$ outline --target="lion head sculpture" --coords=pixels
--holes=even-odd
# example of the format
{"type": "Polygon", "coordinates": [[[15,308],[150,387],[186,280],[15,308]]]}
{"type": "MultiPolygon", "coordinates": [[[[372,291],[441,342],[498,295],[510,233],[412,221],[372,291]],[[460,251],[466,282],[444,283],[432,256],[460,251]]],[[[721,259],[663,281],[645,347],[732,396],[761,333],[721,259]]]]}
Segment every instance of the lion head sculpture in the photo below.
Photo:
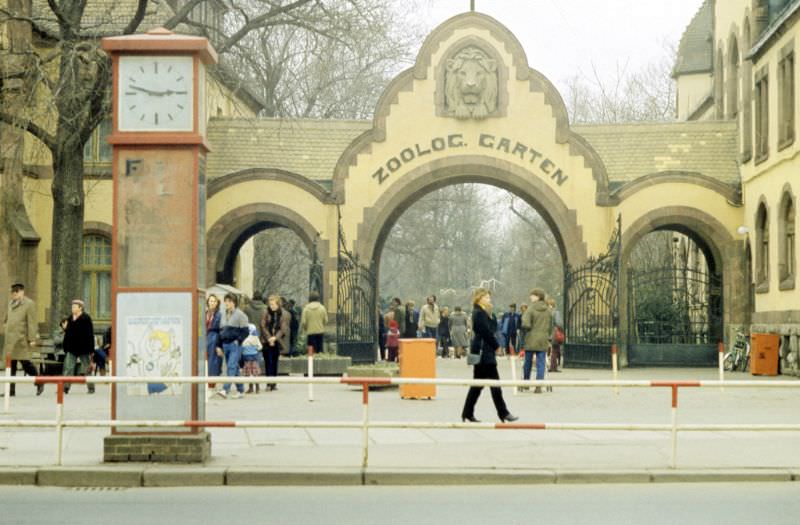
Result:
{"type": "Polygon", "coordinates": [[[448,114],[460,119],[466,119],[470,118],[481,119],[485,118],[497,108],[498,83],[497,66],[496,60],[492,59],[482,50],[473,46],[467,46],[446,62],[445,89],[445,108],[448,114]]]}

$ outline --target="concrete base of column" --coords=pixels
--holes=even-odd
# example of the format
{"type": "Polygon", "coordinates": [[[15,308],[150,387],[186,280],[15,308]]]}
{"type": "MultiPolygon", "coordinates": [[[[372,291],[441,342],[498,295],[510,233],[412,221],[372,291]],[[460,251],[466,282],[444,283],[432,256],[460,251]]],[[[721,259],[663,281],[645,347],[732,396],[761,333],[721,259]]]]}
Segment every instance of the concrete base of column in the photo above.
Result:
{"type": "Polygon", "coordinates": [[[202,432],[197,434],[177,435],[111,435],[104,438],[104,462],[153,462],[176,463],[202,463],[208,460],[211,454],[211,441],[209,432],[202,432]]]}

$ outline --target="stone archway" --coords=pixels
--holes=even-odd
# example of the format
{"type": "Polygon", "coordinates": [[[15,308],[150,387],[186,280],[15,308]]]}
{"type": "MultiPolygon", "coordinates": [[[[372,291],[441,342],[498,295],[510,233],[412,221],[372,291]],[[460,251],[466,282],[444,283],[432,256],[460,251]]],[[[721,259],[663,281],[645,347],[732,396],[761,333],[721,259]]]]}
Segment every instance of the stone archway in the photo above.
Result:
{"type": "MultiPolygon", "coordinates": [[[[632,251],[638,242],[646,235],[652,232],[666,230],[679,232],[691,238],[702,252],[706,259],[710,276],[720,279],[721,292],[721,323],[719,337],[726,339],[731,326],[742,322],[746,310],[741,303],[745,288],[742,284],[743,273],[745,269],[740,243],[731,235],[726,227],[715,218],[696,208],[675,206],[652,210],[639,218],[623,230],[620,281],[620,331],[622,343],[621,361],[623,365],[628,365],[628,336],[632,321],[629,317],[630,309],[628,291],[632,285],[629,281],[628,269],[632,251]]],[[[718,341],[714,341],[708,344],[715,347],[718,341]]]]}
{"type": "Polygon", "coordinates": [[[233,268],[238,251],[247,240],[258,232],[271,228],[278,227],[288,228],[298,235],[313,257],[316,251],[318,257],[327,253],[327,241],[319,240],[319,234],[307,220],[294,210],[279,205],[267,203],[255,203],[246,205],[233,209],[220,218],[207,232],[207,256],[209,285],[215,282],[230,283],[233,276],[233,268]]]}

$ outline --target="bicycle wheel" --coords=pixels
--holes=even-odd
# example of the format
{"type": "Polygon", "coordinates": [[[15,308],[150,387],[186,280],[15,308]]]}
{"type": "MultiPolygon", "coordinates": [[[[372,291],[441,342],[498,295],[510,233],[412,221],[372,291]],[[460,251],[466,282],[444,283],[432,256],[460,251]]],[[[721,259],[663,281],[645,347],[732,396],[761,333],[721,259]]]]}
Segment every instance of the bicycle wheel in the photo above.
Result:
{"type": "Polygon", "coordinates": [[[723,367],[725,371],[733,371],[734,367],[734,355],[733,353],[729,353],[724,356],[723,363],[723,367]]]}

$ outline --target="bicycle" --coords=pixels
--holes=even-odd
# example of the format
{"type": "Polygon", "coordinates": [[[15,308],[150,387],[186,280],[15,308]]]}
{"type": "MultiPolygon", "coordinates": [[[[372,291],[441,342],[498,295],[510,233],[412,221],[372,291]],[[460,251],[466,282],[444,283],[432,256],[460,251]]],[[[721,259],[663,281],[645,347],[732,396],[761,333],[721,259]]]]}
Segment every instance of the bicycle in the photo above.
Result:
{"type": "Polygon", "coordinates": [[[741,332],[737,332],[734,344],[732,349],[724,355],[723,362],[723,367],[725,371],[734,371],[738,370],[744,372],[746,371],[749,365],[750,353],[750,345],[748,336],[741,332]]]}

